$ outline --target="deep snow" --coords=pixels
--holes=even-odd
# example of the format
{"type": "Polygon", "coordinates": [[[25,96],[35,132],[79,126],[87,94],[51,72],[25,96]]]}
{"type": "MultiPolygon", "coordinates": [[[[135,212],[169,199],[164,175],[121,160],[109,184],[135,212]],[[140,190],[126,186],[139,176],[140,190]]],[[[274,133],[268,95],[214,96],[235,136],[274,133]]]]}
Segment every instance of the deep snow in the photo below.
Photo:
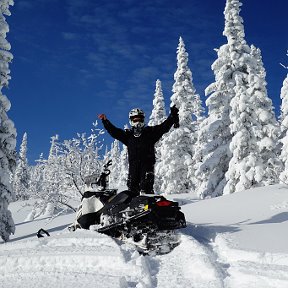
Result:
{"type": "Polygon", "coordinates": [[[31,209],[22,202],[14,202],[10,206],[16,226],[16,232],[9,243],[0,244],[0,287],[22,288],[39,287],[104,287],[192,287],[199,288],[220,287],[251,288],[288,287],[288,185],[274,185],[250,190],[207,200],[197,201],[192,198],[192,194],[170,195],[168,197],[178,200],[186,217],[188,227],[180,230],[181,244],[168,254],[155,256],[142,256],[130,245],[92,231],[79,230],[70,233],[66,228],[74,219],[74,214],[61,215],[52,220],[42,219],[24,222],[31,209]],[[49,231],[52,237],[38,239],[35,234],[41,227],[49,231]]]}

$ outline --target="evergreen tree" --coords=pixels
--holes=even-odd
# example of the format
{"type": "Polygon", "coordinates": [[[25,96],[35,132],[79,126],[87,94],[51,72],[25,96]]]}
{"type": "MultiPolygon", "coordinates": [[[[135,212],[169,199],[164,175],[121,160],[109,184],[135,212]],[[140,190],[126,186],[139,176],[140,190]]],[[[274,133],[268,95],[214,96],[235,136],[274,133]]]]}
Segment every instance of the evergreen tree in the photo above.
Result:
{"type": "Polygon", "coordinates": [[[51,137],[51,144],[48,159],[45,163],[43,174],[44,182],[42,187],[43,191],[41,199],[42,206],[42,210],[40,213],[47,217],[51,217],[54,213],[55,209],[59,208],[60,190],[60,186],[62,179],[63,172],[62,171],[62,167],[59,162],[59,146],[58,142],[60,136],[56,135],[51,137]]]}
{"type": "Polygon", "coordinates": [[[27,159],[27,133],[24,133],[21,145],[20,146],[20,150],[16,168],[13,181],[13,185],[16,196],[16,199],[27,200],[29,197],[28,191],[29,183],[29,169],[27,159]]]}
{"type": "Polygon", "coordinates": [[[109,184],[111,188],[116,188],[118,184],[120,175],[120,150],[119,141],[115,139],[111,145],[111,149],[109,154],[110,156],[109,160],[110,158],[112,161],[112,163],[109,169],[110,169],[111,173],[109,177],[109,184]]]}
{"type": "Polygon", "coordinates": [[[255,129],[254,131],[258,146],[259,151],[259,155],[261,155],[264,169],[264,174],[262,176],[261,182],[256,184],[265,185],[269,185],[279,183],[279,176],[283,169],[283,164],[279,159],[281,152],[281,143],[279,140],[281,133],[280,126],[276,118],[272,101],[268,96],[266,85],[266,73],[262,59],[261,51],[253,45],[251,45],[251,55],[256,61],[256,69],[254,70],[252,65],[248,66],[249,76],[249,83],[248,94],[256,100],[253,102],[257,104],[257,128],[261,127],[260,132],[255,129]]]}
{"type": "MultiPolygon", "coordinates": [[[[37,199],[42,197],[42,193],[44,193],[44,187],[43,189],[44,180],[44,176],[45,162],[43,157],[43,153],[42,152],[39,158],[39,159],[35,161],[36,165],[30,167],[29,171],[30,177],[29,176],[28,190],[29,198],[37,199]]],[[[31,220],[33,219],[28,219],[31,220]]]]}
{"type": "Polygon", "coordinates": [[[226,19],[233,20],[231,25],[225,29],[226,35],[231,44],[231,58],[234,65],[237,69],[233,74],[234,85],[233,90],[235,94],[230,103],[231,108],[230,115],[230,131],[232,135],[232,139],[229,147],[232,155],[226,175],[227,184],[224,188],[223,193],[228,194],[248,189],[256,185],[266,185],[278,183],[278,178],[282,167],[277,154],[277,141],[279,134],[279,127],[275,117],[272,105],[272,101],[268,98],[265,78],[266,74],[263,64],[260,50],[253,46],[249,47],[244,40],[244,29],[242,24],[243,20],[239,15],[241,3],[235,0],[228,0],[225,12],[226,19]],[[235,39],[235,35],[240,35],[236,38],[235,39]]]}
{"type": "MultiPolygon", "coordinates": [[[[283,82],[283,85],[281,89],[281,93],[280,96],[282,100],[281,107],[281,111],[280,120],[282,136],[281,139],[282,145],[283,143],[280,159],[283,161],[284,165],[284,170],[280,175],[280,180],[287,184],[288,182],[288,131],[288,72],[283,82]]],[[[288,69],[288,66],[281,65],[286,69],[288,69]]],[[[287,52],[287,57],[288,55],[288,50],[287,52]]]]}
{"type": "Polygon", "coordinates": [[[151,126],[159,125],[160,124],[166,119],[166,115],[164,98],[162,88],[161,82],[159,79],[156,81],[156,85],[155,92],[153,102],[153,109],[149,119],[148,125],[151,126]]]}
{"type": "Polygon", "coordinates": [[[0,237],[5,241],[9,241],[9,236],[15,232],[15,225],[11,213],[8,208],[9,203],[10,203],[15,195],[13,191],[10,179],[11,175],[14,171],[16,166],[16,153],[15,149],[16,145],[16,130],[12,121],[8,117],[7,113],[10,109],[11,105],[10,102],[6,96],[2,94],[3,87],[7,86],[11,77],[9,75],[10,71],[9,68],[9,64],[13,58],[13,56],[9,51],[11,48],[9,43],[6,39],[6,35],[9,30],[9,28],[4,15],[10,16],[9,6],[14,4],[12,0],[1,0],[0,3],[0,237]]]}
{"type": "Polygon", "coordinates": [[[206,96],[209,96],[205,103],[208,108],[208,115],[200,125],[196,147],[196,153],[194,154],[193,161],[195,163],[196,193],[200,198],[204,198],[208,196],[216,196],[221,195],[224,187],[226,183],[225,174],[228,169],[228,165],[231,158],[229,147],[230,142],[232,137],[229,129],[230,121],[229,115],[230,111],[230,102],[234,94],[232,77],[234,69],[230,56],[230,48],[228,43],[216,50],[218,57],[211,67],[215,76],[215,82],[209,85],[205,91],[206,96]]]}
{"type": "Polygon", "coordinates": [[[197,193],[199,197],[215,196],[222,195],[224,188],[226,193],[231,193],[245,189],[257,184],[262,185],[275,182],[280,169],[276,151],[271,147],[276,145],[278,129],[271,101],[267,96],[265,77],[265,72],[261,58],[260,50],[254,47],[250,48],[246,43],[243,23],[243,19],[239,16],[241,4],[239,0],[227,0],[224,13],[225,17],[225,28],[223,33],[229,43],[222,46],[217,50],[218,58],[212,66],[215,76],[215,82],[208,86],[205,91],[206,95],[211,94],[206,102],[208,109],[208,116],[201,125],[198,140],[199,153],[194,156],[198,161],[196,176],[198,181],[197,186],[197,193]]]}
{"type": "Polygon", "coordinates": [[[190,69],[188,66],[188,54],[186,51],[183,39],[180,36],[179,44],[177,50],[177,69],[174,75],[175,82],[173,86],[173,94],[171,98],[172,105],[176,105],[179,110],[179,116],[180,128],[173,130],[163,138],[161,148],[161,157],[159,165],[157,167],[156,174],[158,174],[162,181],[161,188],[161,192],[169,193],[180,193],[189,192],[192,187],[191,181],[188,177],[189,171],[189,167],[192,163],[193,148],[191,135],[195,134],[192,117],[195,110],[194,102],[196,95],[195,89],[192,82],[192,74],[190,69]]]}
{"type": "MultiPolygon", "coordinates": [[[[165,108],[165,103],[162,88],[161,82],[159,79],[156,81],[156,85],[155,92],[153,102],[153,109],[149,119],[148,125],[151,126],[159,125],[160,124],[167,118],[165,108]]],[[[158,165],[161,165],[159,159],[161,159],[161,152],[162,138],[156,143],[155,148],[156,158],[155,171],[158,171],[158,165]]],[[[161,180],[159,177],[158,173],[155,173],[154,188],[153,188],[156,193],[161,190],[160,189],[161,185],[161,180]]]]}
{"type": "Polygon", "coordinates": [[[120,155],[119,174],[118,184],[117,187],[124,187],[127,185],[128,175],[128,150],[126,145],[123,145],[122,148],[120,155]]]}

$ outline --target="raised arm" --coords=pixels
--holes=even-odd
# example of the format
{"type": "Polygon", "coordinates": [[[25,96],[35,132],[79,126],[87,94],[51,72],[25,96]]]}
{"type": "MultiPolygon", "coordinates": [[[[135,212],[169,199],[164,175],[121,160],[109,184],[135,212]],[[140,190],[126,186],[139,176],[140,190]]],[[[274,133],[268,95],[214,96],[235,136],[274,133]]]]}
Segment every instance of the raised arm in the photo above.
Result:
{"type": "Polygon", "coordinates": [[[97,118],[101,119],[104,127],[111,136],[116,139],[120,141],[124,144],[127,145],[127,135],[124,130],[116,127],[108,120],[105,114],[101,114],[97,116],[99,117],[97,118]]]}
{"type": "Polygon", "coordinates": [[[162,136],[170,130],[174,123],[174,128],[178,128],[179,126],[179,119],[178,112],[179,110],[175,107],[177,106],[173,106],[172,108],[171,106],[171,111],[169,115],[165,121],[158,125],[151,127],[153,135],[154,140],[155,142],[159,141],[162,136]]]}

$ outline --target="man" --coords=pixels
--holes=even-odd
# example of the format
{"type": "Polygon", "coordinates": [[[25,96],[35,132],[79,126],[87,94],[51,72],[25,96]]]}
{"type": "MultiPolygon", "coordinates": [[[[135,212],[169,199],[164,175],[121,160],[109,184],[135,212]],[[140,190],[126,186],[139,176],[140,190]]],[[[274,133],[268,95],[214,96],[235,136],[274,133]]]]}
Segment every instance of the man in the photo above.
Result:
{"type": "Polygon", "coordinates": [[[156,142],[159,141],[163,134],[168,132],[172,126],[178,127],[179,123],[178,109],[174,105],[171,109],[171,113],[165,121],[159,125],[153,126],[145,126],[145,114],[141,109],[137,108],[131,110],[129,114],[129,122],[131,126],[131,129],[124,130],[116,127],[108,120],[105,114],[101,114],[97,117],[102,120],[102,122],[105,128],[112,137],[122,142],[128,149],[128,154],[129,170],[127,186],[131,193],[135,196],[142,194],[153,194],[154,177],[155,151],[154,147],[156,142]]]}

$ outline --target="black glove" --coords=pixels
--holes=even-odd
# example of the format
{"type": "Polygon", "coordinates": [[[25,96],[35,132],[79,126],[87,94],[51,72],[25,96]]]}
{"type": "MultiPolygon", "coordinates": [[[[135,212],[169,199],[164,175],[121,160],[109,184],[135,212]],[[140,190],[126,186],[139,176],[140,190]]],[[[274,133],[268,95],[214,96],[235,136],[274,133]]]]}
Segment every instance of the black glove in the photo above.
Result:
{"type": "Polygon", "coordinates": [[[170,110],[171,115],[174,121],[174,128],[179,128],[179,113],[178,115],[179,109],[175,106],[177,105],[175,105],[171,107],[170,110]]]}
{"type": "Polygon", "coordinates": [[[174,106],[170,107],[171,114],[172,116],[177,115],[178,117],[178,114],[179,110],[176,106],[175,104],[174,106]]]}

